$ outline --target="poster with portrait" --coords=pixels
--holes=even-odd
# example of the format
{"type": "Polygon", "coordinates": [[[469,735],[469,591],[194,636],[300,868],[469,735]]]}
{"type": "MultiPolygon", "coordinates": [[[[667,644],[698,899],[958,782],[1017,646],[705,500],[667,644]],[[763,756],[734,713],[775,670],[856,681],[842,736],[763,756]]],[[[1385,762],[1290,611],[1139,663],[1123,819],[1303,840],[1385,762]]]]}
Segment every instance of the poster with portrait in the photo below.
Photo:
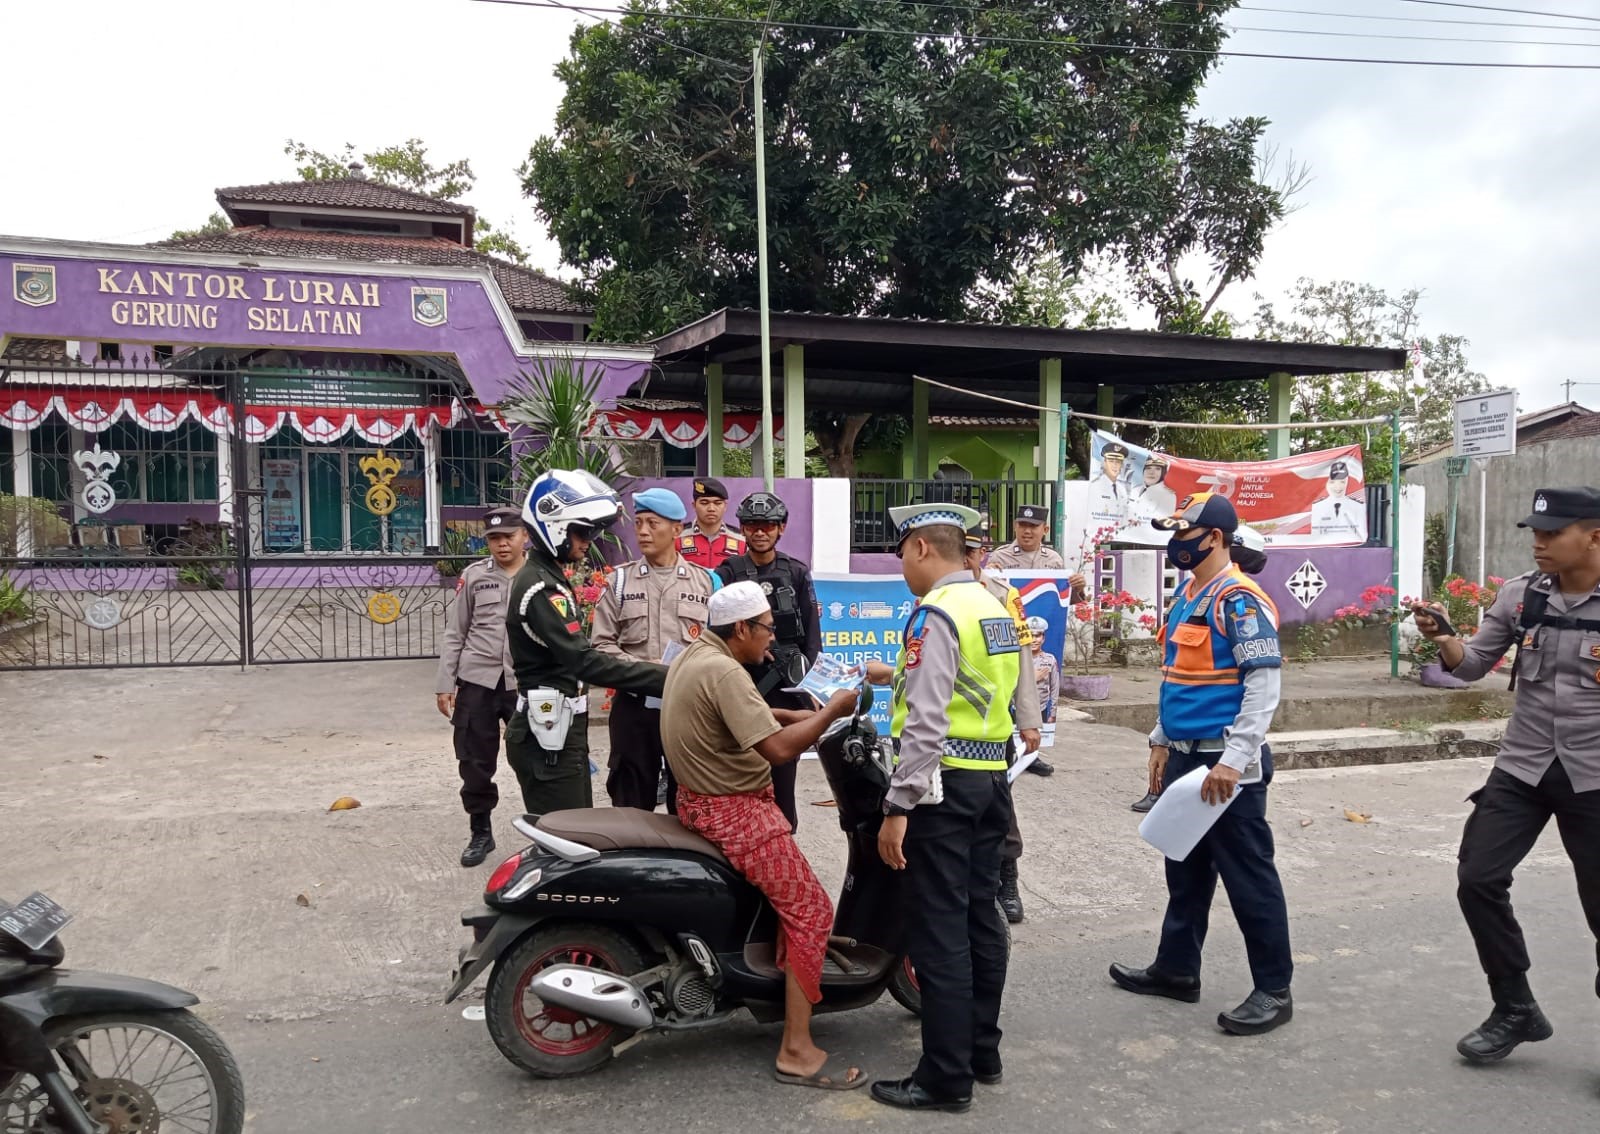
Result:
{"type": "Polygon", "coordinates": [[[263,458],[262,463],[262,483],[265,494],[264,513],[264,540],[266,548],[273,551],[302,550],[304,543],[301,492],[302,487],[299,460],[294,458],[263,458]]]}
{"type": "Polygon", "coordinates": [[[1097,429],[1092,441],[1092,475],[1089,482],[1089,518],[1096,527],[1115,527],[1118,542],[1164,547],[1170,533],[1151,526],[1151,519],[1172,515],[1180,501],[1193,493],[1214,492],[1231,499],[1242,521],[1263,535],[1269,547],[1360,546],[1368,539],[1365,483],[1360,445],[1316,451],[1265,462],[1209,462],[1180,458],[1156,452],[1097,429]]]}

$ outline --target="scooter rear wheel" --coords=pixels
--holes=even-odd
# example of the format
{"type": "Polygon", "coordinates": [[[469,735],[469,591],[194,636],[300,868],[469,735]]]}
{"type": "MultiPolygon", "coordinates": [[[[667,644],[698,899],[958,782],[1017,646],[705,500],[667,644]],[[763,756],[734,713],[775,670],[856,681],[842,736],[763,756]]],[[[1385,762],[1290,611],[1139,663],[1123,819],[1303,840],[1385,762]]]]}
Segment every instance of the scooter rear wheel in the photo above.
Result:
{"type": "Polygon", "coordinates": [[[489,1035],[508,1060],[539,1078],[562,1078],[586,1073],[608,1062],[616,1046],[631,1036],[633,1031],[545,1003],[528,986],[538,972],[554,964],[579,964],[631,977],[645,967],[639,946],[609,926],[587,923],[563,923],[537,927],[509,950],[496,963],[487,986],[485,1010],[489,1035]]]}

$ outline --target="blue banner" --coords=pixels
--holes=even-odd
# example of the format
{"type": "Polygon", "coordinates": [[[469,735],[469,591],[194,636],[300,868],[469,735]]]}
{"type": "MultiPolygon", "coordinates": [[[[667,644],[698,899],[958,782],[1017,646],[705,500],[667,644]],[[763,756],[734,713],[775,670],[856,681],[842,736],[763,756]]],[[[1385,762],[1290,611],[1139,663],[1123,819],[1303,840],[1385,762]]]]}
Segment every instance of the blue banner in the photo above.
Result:
{"type": "MultiPolygon", "coordinates": [[[[851,666],[878,659],[894,666],[900,653],[902,632],[915,603],[902,577],[871,575],[814,576],[822,635],[822,652],[835,655],[851,666]]],[[[890,718],[888,687],[877,688],[871,717],[881,734],[888,735],[890,718]]]]}
{"type": "MultiPolygon", "coordinates": [[[[822,632],[822,652],[835,655],[851,666],[877,659],[894,666],[900,653],[902,631],[916,603],[901,577],[870,575],[815,576],[814,580],[822,632]]],[[[1022,598],[1024,614],[1035,629],[1035,673],[1045,725],[1044,744],[1052,745],[1063,663],[1070,668],[1074,655],[1068,635],[1073,618],[1067,573],[1011,572],[1010,577],[1022,598]]],[[[889,733],[889,690],[878,688],[871,717],[882,734],[889,733]]]]}

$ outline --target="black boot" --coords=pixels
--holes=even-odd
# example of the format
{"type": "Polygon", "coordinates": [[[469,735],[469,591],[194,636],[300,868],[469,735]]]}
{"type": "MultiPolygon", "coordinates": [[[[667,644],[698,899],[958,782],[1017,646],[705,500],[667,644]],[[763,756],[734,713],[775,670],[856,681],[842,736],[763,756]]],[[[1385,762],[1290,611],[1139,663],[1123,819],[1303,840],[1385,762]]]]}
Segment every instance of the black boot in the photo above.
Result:
{"type": "Polygon", "coordinates": [[[1002,858],[998,900],[1008,922],[1012,924],[1021,923],[1024,919],[1023,903],[1020,897],[1018,877],[1018,864],[1016,859],[1002,858]]]}
{"type": "Polygon", "coordinates": [[[1043,777],[1047,777],[1053,774],[1054,770],[1053,765],[1038,757],[1036,757],[1024,770],[1032,774],[1043,777]]]}
{"type": "Polygon", "coordinates": [[[1131,810],[1141,813],[1148,813],[1153,807],[1159,798],[1159,794],[1155,793],[1147,793],[1144,797],[1131,805],[1131,810]]]}
{"type": "Polygon", "coordinates": [[[470,815],[471,831],[471,838],[460,859],[461,866],[470,868],[480,865],[495,848],[490,816],[486,814],[478,815],[470,815]]]}
{"type": "Polygon", "coordinates": [[[1542,1041],[1553,1036],[1553,1028],[1534,999],[1525,975],[1490,983],[1495,1007],[1484,1023],[1464,1037],[1457,1043],[1457,1050],[1468,1061],[1479,1064],[1500,1061],[1521,1043],[1542,1041]]]}

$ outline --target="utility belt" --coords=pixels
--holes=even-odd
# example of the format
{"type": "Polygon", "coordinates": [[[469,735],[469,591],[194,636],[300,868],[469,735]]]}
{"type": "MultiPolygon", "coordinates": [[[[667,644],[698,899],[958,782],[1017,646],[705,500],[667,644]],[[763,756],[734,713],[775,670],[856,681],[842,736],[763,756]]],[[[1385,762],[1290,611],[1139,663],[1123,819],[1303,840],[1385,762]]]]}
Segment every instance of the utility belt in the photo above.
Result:
{"type": "Polygon", "coordinates": [[[546,754],[546,764],[555,765],[558,755],[564,747],[574,718],[587,712],[587,696],[568,696],[553,688],[533,688],[519,694],[516,705],[516,712],[525,716],[531,734],[539,746],[546,754]]]}
{"type": "MultiPolygon", "coordinates": [[[[1169,741],[1167,747],[1180,754],[1207,757],[1220,756],[1226,749],[1226,742],[1220,738],[1208,738],[1199,740],[1169,741]]],[[[1263,755],[1259,751],[1241,773],[1240,785],[1246,786],[1261,783],[1264,777],[1263,755]]],[[[1210,764],[1214,761],[1202,761],[1210,764]]]]}

